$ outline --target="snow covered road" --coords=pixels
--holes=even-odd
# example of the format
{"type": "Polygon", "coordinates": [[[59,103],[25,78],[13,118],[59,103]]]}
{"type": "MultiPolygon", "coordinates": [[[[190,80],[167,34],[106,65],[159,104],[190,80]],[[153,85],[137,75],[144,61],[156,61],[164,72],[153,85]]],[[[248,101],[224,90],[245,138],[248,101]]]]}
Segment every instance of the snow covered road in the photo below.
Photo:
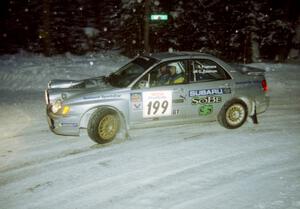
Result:
{"type": "MultiPolygon", "coordinates": [[[[179,125],[163,128],[140,129],[132,131],[129,140],[119,140],[109,145],[95,145],[87,136],[75,137],[65,137],[55,135],[49,131],[45,116],[43,90],[34,91],[30,88],[23,90],[9,90],[2,85],[0,104],[0,208],[7,209],[42,209],[98,208],[139,209],[193,209],[230,209],[237,208],[262,209],[266,208],[275,209],[295,209],[300,208],[300,80],[300,67],[296,65],[275,65],[255,64],[267,70],[267,78],[270,87],[271,105],[267,112],[259,116],[260,125],[253,125],[250,121],[237,130],[228,130],[223,128],[216,122],[200,124],[179,125]]],[[[0,78],[8,83],[7,79],[0,70],[0,78]]],[[[44,80],[41,75],[38,79],[44,80]]]]}

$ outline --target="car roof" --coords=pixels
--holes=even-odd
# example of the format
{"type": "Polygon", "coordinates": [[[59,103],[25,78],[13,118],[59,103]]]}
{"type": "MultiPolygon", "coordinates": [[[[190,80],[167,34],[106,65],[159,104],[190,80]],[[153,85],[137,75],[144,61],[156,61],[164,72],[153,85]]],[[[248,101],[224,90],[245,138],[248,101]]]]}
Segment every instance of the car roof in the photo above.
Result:
{"type": "Polygon", "coordinates": [[[199,52],[179,51],[181,52],[168,52],[154,53],[149,55],[149,56],[158,60],[167,60],[177,58],[185,58],[202,57],[209,57],[211,58],[215,56],[212,56],[212,55],[199,52]]]}

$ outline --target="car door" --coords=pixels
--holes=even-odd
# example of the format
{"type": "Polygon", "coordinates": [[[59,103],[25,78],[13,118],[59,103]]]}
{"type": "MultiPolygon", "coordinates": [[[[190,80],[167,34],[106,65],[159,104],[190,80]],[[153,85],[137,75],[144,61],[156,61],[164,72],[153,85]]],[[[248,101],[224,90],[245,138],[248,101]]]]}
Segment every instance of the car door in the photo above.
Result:
{"type": "Polygon", "coordinates": [[[234,94],[234,83],[231,78],[229,74],[217,61],[206,58],[201,59],[193,59],[189,60],[188,64],[189,68],[188,84],[186,85],[187,93],[187,105],[189,106],[187,114],[187,117],[191,119],[210,120],[215,119],[217,115],[223,106],[234,94]]]}
{"type": "Polygon", "coordinates": [[[155,125],[183,119],[186,115],[186,108],[185,110],[187,94],[185,87],[187,80],[186,62],[182,60],[172,61],[163,63],[159,65],[145,75],[136,83],[132,89],[130,97],[130,109],[129,111],[130,125],[139,125],[144,124],[147,126],[151,126],[155,125]],[[172,68],[175,73],[172,78],[167,78],[167,76],[171,76],[170,72],[164,71],[172,68]]]}

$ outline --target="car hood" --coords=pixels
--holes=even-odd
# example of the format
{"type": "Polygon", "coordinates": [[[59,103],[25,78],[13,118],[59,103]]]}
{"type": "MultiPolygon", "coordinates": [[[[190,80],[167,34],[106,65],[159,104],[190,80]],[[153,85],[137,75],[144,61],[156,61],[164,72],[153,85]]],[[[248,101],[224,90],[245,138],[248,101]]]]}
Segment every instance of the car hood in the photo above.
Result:
{"type": "Polygon", "coordinates": [[[48,87],[45,92],[45,99],[47,104],[52,104],[57,100],[65,100],[78,95],[86,94],[91,92],[108,91],[115,89],[115,87],[111,86],[109,83],[105,82],[105,78],[106,77],[102,76],[101,77],[89,78],[90,79],[80,80],[52,80],[48,83],[48,87]]]}
{"type": "Polygon", "coordinates": [[[56,89],[61,88],[59,89],[74,88],[85,88],[102,87],[106,87],[108,86],[106,82],[105,81],[105,77],[103,76],[99,77],[98,77],[81,80],[58,80],[60,79],[51,80],[48,84],[48,89],[56,89]]]}

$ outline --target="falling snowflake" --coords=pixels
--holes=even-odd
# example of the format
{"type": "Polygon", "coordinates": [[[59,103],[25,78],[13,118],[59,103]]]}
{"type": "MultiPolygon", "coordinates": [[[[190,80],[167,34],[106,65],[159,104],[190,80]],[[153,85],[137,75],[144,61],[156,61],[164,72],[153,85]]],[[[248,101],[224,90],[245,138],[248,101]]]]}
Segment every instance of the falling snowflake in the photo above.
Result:
{"type": "Polygon", "coordinates": [[[134,40],[133,39],[132,44],[136,44],[136,40],[134,40]]]}
{"type": "Polygon", "coordinates": [[[159,4],[161,3],[157,0],[155,2],[154,0],[154,5],[157,6],[161,5],[159,4]]]}

